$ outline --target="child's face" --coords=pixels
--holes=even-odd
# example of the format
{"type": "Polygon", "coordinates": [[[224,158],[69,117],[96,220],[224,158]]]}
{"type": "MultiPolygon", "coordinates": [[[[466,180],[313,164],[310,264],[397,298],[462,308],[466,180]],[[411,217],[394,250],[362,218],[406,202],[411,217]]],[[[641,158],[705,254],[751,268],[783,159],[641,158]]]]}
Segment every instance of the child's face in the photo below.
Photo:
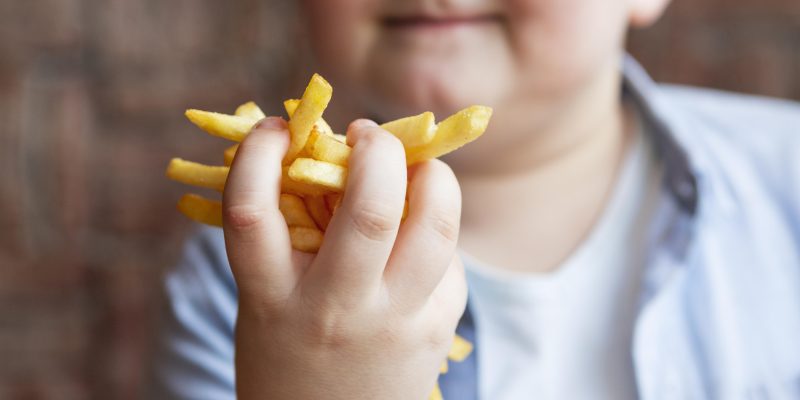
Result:
{"type": "Polygon", "coordinates": [[[571,95],[589,82],[601,67],[617,61],[623,47],[624,36],[629,20],[642,25],[656,18],[666,0],[305,0],[306,22],[322,73],[330,77],[334,85],[356,95],[356,102],[369,114],[385,120],[430,109],[438,115],[446,115],[469,104],[484,104],[497,107],[519,104],[535,105],[544,101],[555,102],[571,95]]]}

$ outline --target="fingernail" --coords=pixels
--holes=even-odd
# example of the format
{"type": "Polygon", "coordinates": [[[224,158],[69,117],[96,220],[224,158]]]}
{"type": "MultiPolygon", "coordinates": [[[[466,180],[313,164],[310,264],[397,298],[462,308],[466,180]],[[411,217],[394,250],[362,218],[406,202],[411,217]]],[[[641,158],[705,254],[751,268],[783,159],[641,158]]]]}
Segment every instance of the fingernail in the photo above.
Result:
{"type": "Polygon", "coordinates": [[[352,124],[354,128],[362,128],[377,127],[378,125],[377,123],[371,120],[367,119],[359,119],[355,121],[352,124]]]}
{"type": "Polygon", "coordinates": [[[264,129],[275,130],[284,129],[286,126],[286,122],[282,118],[278,117],[268,117],[263,119],[256,125],[256,129],[264,129]]]}

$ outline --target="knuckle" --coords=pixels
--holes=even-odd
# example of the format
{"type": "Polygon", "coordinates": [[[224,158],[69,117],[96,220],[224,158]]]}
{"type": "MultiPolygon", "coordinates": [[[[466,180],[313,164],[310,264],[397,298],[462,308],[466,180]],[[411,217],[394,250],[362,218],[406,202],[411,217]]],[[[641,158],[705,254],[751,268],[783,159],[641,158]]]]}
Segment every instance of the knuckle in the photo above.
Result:
{"type": "Polygon", "coordinates": [[[375,241],[381,241],[385,240],[393,235],[399,223],[399,215],[397,219],[387,206],[379,205],[374,202],[357,204],[350,216],[352,225],[356,232],[368,239],[375,241]]]}
{"type": "Polygon", "coordinates": [[[425,223],[430,229],[434,233],[446,242],[450,242],[454,243],[458,240],[460,226],[459,215],[451,210],[439,210],[431,213],[426,219],[425,223]]]}
{"type": "Polygon", "coordinates": [[[455,326],[454,326],[448,322],[440,321],[441,322],[431,324],[431,329],[428,330],[424,339],[427,345],[431,348],[449,348],[452,344],[455,333],[455,326]]]}
{"type": "Polygon", "coordinates": [[[226,228],[239,229],[243,229],[252,228],[260,224],[267,216],[266,211],[253,205],[233,205],[223,208],[223,218],[226,228]]]}
{"type": "Polygon", "coordinates": [[[380,345],[390,347],[396,344],[406,342],[411,335],[405,333],[399,324],[385,323],[375,328],[375,331],[370,333],[371,339],[374,343],[379,343],[380,345]]]}
{"type": "Polygon", "coordinates": [[[314,315],[306,326],[306,335],[312,343],[326,347],[332,348],[343,347],[354,340],[354,334],[350,326],[349,319],[344,311],[338,312],[331,310],[326,310],[314,314],[314,315]]]}

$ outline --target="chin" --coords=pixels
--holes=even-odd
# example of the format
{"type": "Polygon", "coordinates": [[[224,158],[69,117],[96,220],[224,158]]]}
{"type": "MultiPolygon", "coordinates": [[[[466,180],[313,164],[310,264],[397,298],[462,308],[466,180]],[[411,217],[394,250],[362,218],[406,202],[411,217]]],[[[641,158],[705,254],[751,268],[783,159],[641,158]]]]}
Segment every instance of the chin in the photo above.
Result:
{"type": "Polygon", "coordinates": [[[432,70],[395,70],[373,80],[365,97],[366,108],[382,119],[387,120],[420,113],[426,111],[432,111],[440,120],[468,106],[478,104],[492,106],[497,103],[500,90],[504,85],[491,79],[480,79],[479,76],[492,76],[481,71],[472,71],[456,66],[451,69],[438,67],[432,70]]]}

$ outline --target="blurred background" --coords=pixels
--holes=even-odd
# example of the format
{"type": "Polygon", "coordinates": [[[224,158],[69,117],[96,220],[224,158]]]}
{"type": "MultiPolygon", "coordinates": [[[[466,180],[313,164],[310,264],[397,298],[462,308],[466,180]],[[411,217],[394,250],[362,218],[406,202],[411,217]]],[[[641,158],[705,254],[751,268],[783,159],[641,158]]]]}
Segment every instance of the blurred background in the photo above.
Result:
{"type": "MultiPolygon", "coordinates": [[[[253,98],[268,111],[281,110],[271,102],[301,90],[309,71],[290,68],[306,58],[290,44],[303,42],[292,29],[293,2],[277,0],[243,0],[232,2],[209,0],[0,0],[0,323],[0,399],[139,398],[145,376],[152,329],[158,311],[161,275],[176,261],[191,224],[175,210],[174,202],[186,188],[166,180],[162,173],[169,158],[176,155],[201,162],[220,163],[224,142],[200,133],[182,118],[186,107],[232,111],[239,103],[253,98]]],[[[657,80],[800,100],[800,0],[676,0],[663,20],[650,29],[632,33],[629,48],[657,80]]]]}

